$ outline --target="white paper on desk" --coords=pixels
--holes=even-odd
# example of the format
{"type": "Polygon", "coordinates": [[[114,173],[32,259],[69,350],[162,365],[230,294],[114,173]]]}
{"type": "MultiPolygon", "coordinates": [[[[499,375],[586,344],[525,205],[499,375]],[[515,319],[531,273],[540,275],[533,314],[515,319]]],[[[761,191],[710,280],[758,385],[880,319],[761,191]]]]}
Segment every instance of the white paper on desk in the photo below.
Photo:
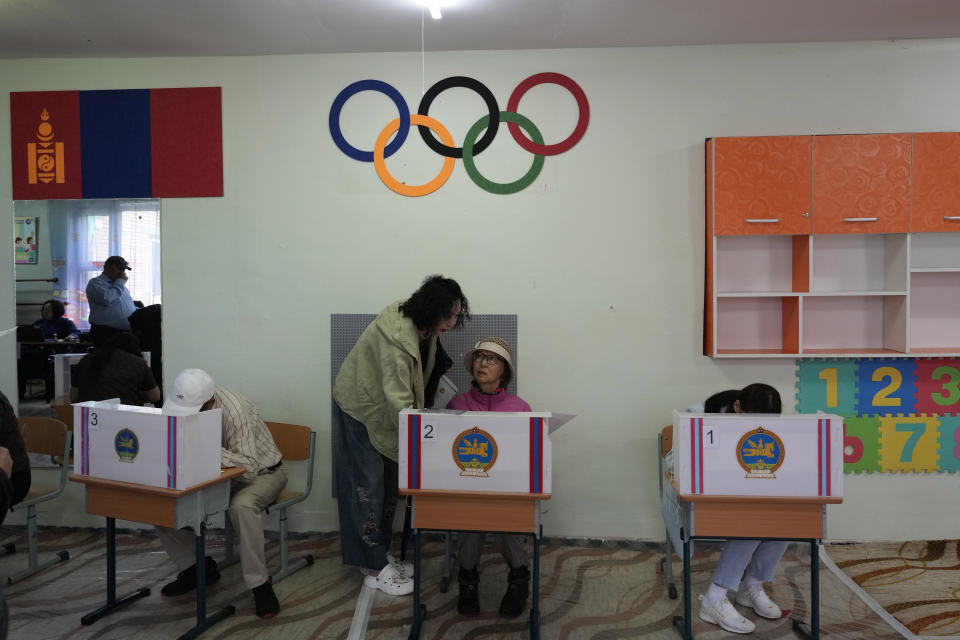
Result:
{"type": "Polygon", "coordinates": [[[548,434],[551,434],[571,420],[576,417],[576,414],[572,414],[552,413],[551,417],[548,420],[548,434]]]}

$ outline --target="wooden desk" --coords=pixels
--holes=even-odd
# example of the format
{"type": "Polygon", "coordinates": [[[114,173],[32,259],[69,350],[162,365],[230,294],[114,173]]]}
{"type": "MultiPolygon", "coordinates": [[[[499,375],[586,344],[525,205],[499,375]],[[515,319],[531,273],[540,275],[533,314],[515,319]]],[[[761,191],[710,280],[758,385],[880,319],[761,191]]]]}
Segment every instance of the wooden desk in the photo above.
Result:
{"type": "Polygon", "coordinates": [[[228,509],[230,496],[230,480],[244,474],[244,468],[222,469],[218,478],[181,490],[176,490],[72,474],[68,479],[86,485],[87,513],[106,517],[107,525],[106,541],[107,547],[107,601],[105,605],[81,618],[81,624],[86,626],[118,608],[150,594],[150,588],[142,588],[118,599],[116,595],[116,565],[115,520],[120,519],[173,528],[192,528],[196,537],[196,586],[197,624],[181,636],[180,640],[194,639],[212,625],[233,614],[236,609],[232,606],[225,607],[212,616],[206,617],[204,529],[205,518],[228,509]]]}
{"type": "MultiPolygon", "coordinates": [[[[675,477],[663,469],[663,459],[660,455],[660,489],[672,491],[679,500],[683,567],[683,616],[674,617],[674,623],[685,640],[692,640],[691,542],[696,539],[722,539],[737,538],[808,542],[810,546],[811,578],[811,621],[809,627],[803,622],[793,619],[793,629],[801,635],[814,640],[819,640],[819,547],[826,530],[826,504],[841,504],[841,497],[792,497],[701,495],[681,494],[675,477]]],[[[668,530],[666,545],[665,575],[671,598],[676,598],[676,590],[672,581],[672,546],[668,530]]]]}
{"type": "Polygon", "coordinates": [[[420,532],[425,530],[448,531],[474,531],[521,534],[532,534],[534,539],[532,601],[530,616],[530,636],[532,640],[540,640],[539,587],[540,543],[542,535],[542,526],[540,522],[540,502],[551,498],[550,494],[540,493],[473,492],[467,491],[400,489],[399,494],[413,496],[412,528],[414,540],[414,565],[413,618],[409,638],[413,640],[419,637],[421,625],[427,610],[420,602],[421,566],[421,545],[420,532]]]}

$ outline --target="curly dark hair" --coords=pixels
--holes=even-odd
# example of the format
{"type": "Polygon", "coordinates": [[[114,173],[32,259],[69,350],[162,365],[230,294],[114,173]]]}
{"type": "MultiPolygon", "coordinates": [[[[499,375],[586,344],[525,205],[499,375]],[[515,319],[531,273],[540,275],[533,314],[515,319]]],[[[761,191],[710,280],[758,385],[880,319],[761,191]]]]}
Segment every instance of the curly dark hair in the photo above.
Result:
{"type": "Polygon", "coordinates": [[[460,301],[461,309],[454,327],[461,327],[470,317],[468,300],[455,280],[438,275],[431,275],[426,278],[420,288],[398,307],[404,316],[410,318],[418,329],[425,330],[433,329],[443,320],[449,317],[456,301],[460,301]]]}
{"type": "Polygon", "coordinates": [[[49,299],[44,301],[41,307],[42,312],[43,307],[49,304],[55,320],[60,318],[65,315],[65,307],[61,301],[56,299],[49,299]]]}

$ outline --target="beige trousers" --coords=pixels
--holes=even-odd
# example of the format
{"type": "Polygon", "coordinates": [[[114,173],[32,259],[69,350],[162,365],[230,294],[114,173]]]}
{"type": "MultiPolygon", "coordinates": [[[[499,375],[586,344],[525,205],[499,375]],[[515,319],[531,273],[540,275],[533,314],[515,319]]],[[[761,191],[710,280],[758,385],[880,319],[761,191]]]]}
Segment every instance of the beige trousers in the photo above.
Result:
{"type": "MultiPolygon", "coordinates": [[[[252,589],[265,583],[270,575],[266,566],[264,547],[265,540],[261,520],[261,512],[274,502],[287,483],[286,473],[282,466],[275,471],[259,475],[252,483],[232,483],[228,514],[237,536],[242,574],[247,588],[252,589]]],[[[157,527],[158,538],[179,572],[194,565],[196,561],[195,535],[191,530],[157,527]]]]}

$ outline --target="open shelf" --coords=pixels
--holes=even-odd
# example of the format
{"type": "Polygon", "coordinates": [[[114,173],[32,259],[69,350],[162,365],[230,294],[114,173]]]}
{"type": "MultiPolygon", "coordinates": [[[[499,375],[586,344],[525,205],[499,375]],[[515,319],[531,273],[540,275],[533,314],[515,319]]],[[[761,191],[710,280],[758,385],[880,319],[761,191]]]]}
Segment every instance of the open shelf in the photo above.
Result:
{"type": "Polygon", "coordinates": [[[802,350],[803,354],[827,353],[884,352],[907,353],[907,295],[862,296],[817,296],[812,294],[805,297],[803,303],[803,321],[802,350]]]}
{"type": "Polygon", "coordinates": [[[944,270],[960,270],[960,232],[943,232],[939,233],[916,233],[911,236],[911,258],[910,265],[911,271],[916,271],[933,269],[944,270]]]}
{"type": "Polygon", "coordinates": [[[717,299],[717,353],[732,354],[740,352],[794,354],[799,352],[799,299],[796,295],[785,297],[726,297],[717,299]]]}
{"type": "Polygon", "coordinates": [[[807,236],[771,235],[756,235],[752,236],[717,236],[717,295],[761,293],[775,295],[807,290],[807,261],[809,240],[807,236]]]}
{"type": "Polygon", "coordinates": [[[911,351],[916,352],[921,348],[949,350],[960,342],[960,271],[956,272],[916,272],[911,274],[910,329],[910,337],[911,351]]]}
{"type": "Polygon", "coordinates": [[[907,288],[907,272],[908,238],[907,234],[835,234],[813,237],[811,267],[812,274],[810,292],[817,293],[846,292],[857,295],[861,292],[873,292],[902,294],[907,288]]]}

